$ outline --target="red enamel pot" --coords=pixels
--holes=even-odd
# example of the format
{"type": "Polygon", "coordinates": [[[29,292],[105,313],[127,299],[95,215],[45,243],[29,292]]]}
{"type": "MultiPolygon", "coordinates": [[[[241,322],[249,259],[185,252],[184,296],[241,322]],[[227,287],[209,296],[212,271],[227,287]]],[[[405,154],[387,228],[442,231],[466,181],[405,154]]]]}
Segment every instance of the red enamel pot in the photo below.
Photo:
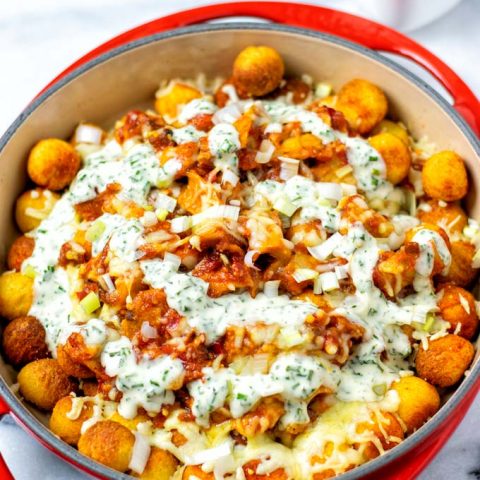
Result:
{"type": "MultiPolygon", "coordinates": [[[[0,140],[0,197],[3,207],[0,212],[0,252],[5,252],[16,234],[11,214],[15,200],[26,184],[25,161],[28,152],[35,142],[47,136],[68,137],[78,122],[84,119],[107,126],[129,108],[150,101],[161,79],[175,77],[192,77],[201,72],[210,77],[229,74],[233,59],[240,49],[250,44],[265,44],[276,48],[286,61],[287,73],[308,74],[337,86],[355,77],[365,78],[379,85],[387,94],[392,112],[405,122],[415,137],[426,136],[441,149],[454,149],[464,158],[469,169],[472,187],[465,205],[470,215],[480,219],[480,203],[477,198],[480,187],[480,104],[464,82],[447,66],[424,48],[397,32],[368,20],[321,7],[277,2],[241,2],[197,8],[158,19],[122,34],[87,54],[54,79],[21,114],[0,140]],[[431,72],[444,86],[455,101],[452,107],[424,82],[377,52],[378,50],[399,54],[416,62],[431,72]],[[229,16],[255,16],[276,23],[249,23],[199,24],[206,21],[229,16]]],[[[415,478],[434,457],[456,428],[477,394],[480,384],[480,363],[476,361],[468,375],[429,422],[399,445],[380,457],[341,476],[343,480],[362,479],[406,480],[415,478]]],[[[0,413],[9,412],[45,446],[67,461],[98,478],[120,479],[129,477],[104,467],[85,457],[53,435],[46,426],[47,420],[43,414],[21,402],[10,387],[15,381],[15,373],[0,358],[0,413]]],[[[10,478],[0,456],[0,478],[10,478]]]]}

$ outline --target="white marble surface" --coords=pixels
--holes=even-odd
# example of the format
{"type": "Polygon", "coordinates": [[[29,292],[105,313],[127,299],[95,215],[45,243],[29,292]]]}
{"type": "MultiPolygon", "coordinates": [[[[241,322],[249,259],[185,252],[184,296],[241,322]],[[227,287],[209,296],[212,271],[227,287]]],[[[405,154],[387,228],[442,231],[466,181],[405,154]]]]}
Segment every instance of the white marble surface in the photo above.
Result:
{"type": "MultiPolygon", "coordinates": [[[[4,131],[35,94],[56,75],[73,61],[102,42],[127,29],[154,18],[182,9],[213,2],[202,0],[63,0],[20,0],[10,1],[2,0],[0,12],[0,90],[1,94],[0,121],[0,133],[4,131]]],[[[444,60],[460,74],[476,94],[480,97],[480,80],[478,57],[480,42],[480,0],[464,0],[461,4],[442,18],[410,35],[444,60]]],[[[34,478],[49,479],[81,480],[89,478],[60,461],[52,454],[35,442],[6,416],[0,421],[0,451],[17,480],[29,480],[34,478]]],[[[459,428],[433,462],[419,478],[423,480],[471,480],[480,479],[480,405],[478,398],[459,428]]],[[[361,0],[320,0],[310,2],[329,6],[363,15],[361,0]]],[[[437,0],[423,0],[428,3],[437,0]]]]}

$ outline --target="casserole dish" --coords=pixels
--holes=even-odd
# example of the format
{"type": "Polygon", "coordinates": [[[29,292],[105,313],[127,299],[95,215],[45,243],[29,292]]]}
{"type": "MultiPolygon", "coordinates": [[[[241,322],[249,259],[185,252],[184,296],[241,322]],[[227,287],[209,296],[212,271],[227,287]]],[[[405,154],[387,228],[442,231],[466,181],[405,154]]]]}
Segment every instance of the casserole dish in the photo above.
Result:
{"type": "MultiPolygon", "coordinates": [[[[291,72],[307,72],[327,80],[336,86],[354,76],[361,76],[377,83],[388,94],[395,114],[407,120],[410,130],[417,136],[426,135],[440,147],[454,150],[464,157],[472,173],[478,163],[479,150],[478,141],[459,116],[423,84],[394,65],[369,51],[335,38],[289,27],[252,24],[231,24],[183,29],[135,40],[94,59],[101,52],[95,51],[88,57],[93,60],[82,67],[77,63],[66,77],[56,80],[22,115],[6,134],[1,143],[4,168],[0,178],[4,186],[4,211],[2,219],[3,245],[8,245],[14,234],[8,213],[25,180],[20,166],[33,143],[47,134],[66,138],[79,120],[86,119],[106,125],[128,108],[142,103],[153,94],[160,79],[171,77],[193,77],[201,71],[208,76],[226,74],[236,52],[244,46],[256,43],[269,44],[280,52],[291,72]],[[7,168],[6,158],[20,168],[7,168]]],[[[346,474],[343,478],[376,478],[381,475],[387,478],[412,478],[426,465],[460,420],[478,388],[478,366],[474,366],[468,377],[434,419],[400,446],[377,460],[346,474]],[[417,457],[414,462],[411,453],[415,446],[417,457]]],[[[278,20],[282,15],[298,25],[308,25],[306,20],[327,11],[310,7],[271,3],[267,5],[241,4],[194,10],[147,25],[143,33],[147,34],[190,21],[198,21],[227,14],[255,14],[278,20]]],[[[82,468],[104,478],[126,478],[88,460],[59,441],[24,409],[3,382],[2,393],[13,413],[39,438],[58,453],[82,468]]],[[[457,77],[434,58],[427,56],[425,62],[430,62],[437,76],[444,80],[455,98],[457,107],[468,119],[474,128],[478,128],[478,102],[457,77]]],[[[355,40],[360,40],[368,32],[371,47],[387,49],[385,31],[379,26],[367,22],[355,40]]],[[[352,17],[329,12],[331,23],[324,30],[347,33],[352,17]]],[[[472,176],[473,192],[468,201],[470,216],[477,216],[474,194],[478,189],[479,179],[472,176]]],[[[105,49],[137,38],[141,31],[136,30],[109,43],[105,49]]],[[[2,375],[10,385],[14,380],[5,367],[2,375]]],[[[405,41],[399,46],[406,51],[413,46],[405,41]]],[[[320,20],[315,27],[322,27],[320,20]]]]}

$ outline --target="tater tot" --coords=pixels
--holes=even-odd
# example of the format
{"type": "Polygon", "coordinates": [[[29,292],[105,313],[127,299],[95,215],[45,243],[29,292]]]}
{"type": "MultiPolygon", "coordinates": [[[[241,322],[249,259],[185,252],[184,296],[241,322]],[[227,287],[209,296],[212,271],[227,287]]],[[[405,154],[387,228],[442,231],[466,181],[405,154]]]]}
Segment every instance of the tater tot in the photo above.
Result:
{"type": "Polygon", "coordinates": [[[369,142],[381,155],[385,163],[387,180],[393,184],[397,184],[403,180],[408,174],[411,163],[411,156],[407,145],[398,137],[390,133],[386,132],[384,133],[380,133],[369,138],[369,142]]]}
{"type": "Polygon", "coordinates": [[[15,219],[20,230],[24,233],[28,232],[39,226],[42,220],[46,218],[49,214],[58,200],[60,195],[41,188],[35,188],[35,189],[27,191],[18,197],[15,208],[15,219]]]}
{"type": "Polygon", "coordinates": [[[479,321],[475,307],[475,300],[472,294],[463,288],[453,285],[444,285],[440,292],[440,299],[437,304],[440,310],[440,314],[445,321],[449,322],[451,326],[449,330],[451,333],[455,332],[460,336],[468,340],[470,340],[476,333],[479,321]]]}
{"type": "Polygon", "coordinates": [[[416,359],[416,368],[419,376],[434,385],[441,387],[448,387],[457,383],[462,377],[465,371],[469,367],[474,355],[474,347],[469,341],[457,335],[450,334],[429,342],[427,351],[420,344],[416,359]]]}
{"type": "MultiPolygon", "coordinates": [[[[382,412],[379,418],[373,417],[374,419],[373,423],[362,423],[357,426],[357,432],[361,433],[369,429],[380,441],[384,450],[388,450],[396,446],[404,437],[404,433],[401,425],[394,415],[388,412],[382,412]]],[[[380,452],[374,442],[369,442],[365,449],[364,454],[367,459],[373,459],[380,455],[380,452]]]]}
{"type": "Polygon", "coordinates": [[[9,270],[13,270],[20,271],[23,261],[28,258],[32,255],[34,249],[35,243],[34,239],[23,235],[15,239],[8,252],[7,259],[7,265],[9,270]]]}
{"type": "Polygon", "coordinates": [[[376,135],[380,133],[389,133],[394,135],[404,142],[408,146],[410,142],[409,136],[406,128],[402,125],[393,121],[384,119],[376,126],[372,133],[376,135]]]}
{"type": "Polygon", "coordinates": [[[50,429],[64,441],[71,445],[77,445],[81,435],[82,423],[91,418],[93,414],[93,406],[91,401],[84,401],[80,400],[81,404],[81,408],[76,418],[69,418],[73,403],[73,397],[67,396],[60,399],[56,404],[52,412],[50,419],[50,429]]]}
{"type": "Polygon", "coordinates": [[[451,243],[450,249],[452,258],[450,268],[447,274],[442,276],[441,280],[445,282],[452,283],[459,286],[464,287],[468,286],[474,281],[478,274],[478,269],[472,266],[472,261],[475,254],[475,246],[470,243],[462,241],[455,241],[451,243]]]}
{"type": "Polygon", "coordinates": [[[70,184],[80,168],[81,162],[80,157],[75,150],[72,145],[62,140],[54,138],[48,138],[40,141],[34,146],[29,155],[27,169],[29,176],[37,185],[56,191],[61,190],[70,184]]]}
{"type": "Polygon", "coordinates": [[[45,330],[41,324],[35,317],[29,316],[23,316],[15,319],[8,324],[3,333],[2,343],[3,351],[9,362],[15,366],[22,366],[35,360],[45,358],[49,356],[49,352],[45,339],[45,330]]]}
{"type": "Polygon", "coordinates": [[[437,412],[440,406],[440,397],[435,387],[418,377],[414,376],[408,376],[402,378],[391,386],[398,393],[400,400],[400,404],[397,413],[406,426],[408,434],[419,428],[431,417],[437,412]]]}
{"type": "Polygon", "coordinates": [[[132,419],[127,419],[123,417],[116,411],[109,419],[120,424],[124,426],[130,430],[136,430],[138,424],[152,420],[149,416],[145,414],[138,414],[132,419]]]}
{"type": "Polygon", "coordinates": [[[12,272],[8,271],[0,275],[0,315],[8,320],[12,320],[18,317],[26,316],[30,309],[33,299],[33,280],[29,277],[17,272],[12,272]]]}
{"type": "Polygon", "coordinates": [[[249,46],[240,52],[234,61],[233,70],[233,80],[234,84],[238,89],[246,92],[252,96],[262,96],[269,93],[279,86],[284,74],[284,64],[282,58],[275,49],[267,46],[249,46]]]}
{"type": "MultiPolygon", "coordinates": [[[[145,480],[168,480],[172,478],[178,466],[178,460],[170,453],[154,446],[151,450],[150,456],[142,474],[138,475],[139,478],[145,480]]],[[[137,476],[136,474],[132,474],[133,476],[137,476]]]]}
{"type": "Polygon", "coordinates": [[[343,113],[351,127],[361,134],[365,134],[369,132],[384,119],[388,109],[388,103],[385,95],[381,89],[368,81],[360,79],[355,79],[346,83],[339,91],[335,108],[343,113]]]}
{"type": "Polygon", "coordinates": [[[283,468],[277,468],[274,470],[264,474],[257,473],[257,468],[261,462],[258,460],[251,460],[243,465],[242,469],[243,469],[245,480],[286,480],[289,478],[283,468]]]}
{"type": "Polygon", "coordinates": [[[124,472],[128,469],[135,441],[135,437],[132,432],[118,423],[108,420],[104,420],[96,423],[85,431],[81,436],[78,442],[78,448],[81,453],[117,471],[124,472]]]}
{"type": "Polygon", "coordinates": [[[76,389],[76,385],[63,371],[58,363],[56,359],[41,359],[30,363],[23,367],[18,376],[18,381],[20,388],[20,392],[24,398],[41,409],[48,411],[52,410],[59,399],[67,395],[76,389]]]}
{"type": "Polygon", "coordinates": [[[425,193],[432,198],[449,202],[462,199],[466,194],[468,189],[468,181],[466,169],[462,158],[454,152],[450,151],[442,151],[431,156],[425,163],[422,172],[422,182],[425,193]]]}
{"type": "Polygon", "coordinates": [[[425,207],[417,209],[417,217],[423,222],[440,225],[445,230],[450,233],[461,233],[468,222],[468,217],[461,207],[455,203],[445,203],[433,199],[426,202],[425,207]]]}

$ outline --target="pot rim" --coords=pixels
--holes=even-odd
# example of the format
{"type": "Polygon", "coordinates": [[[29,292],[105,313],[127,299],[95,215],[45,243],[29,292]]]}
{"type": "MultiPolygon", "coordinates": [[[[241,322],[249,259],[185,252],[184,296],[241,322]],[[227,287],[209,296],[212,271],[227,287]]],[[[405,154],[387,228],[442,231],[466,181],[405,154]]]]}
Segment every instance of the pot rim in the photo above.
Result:
{"type": "MultiPolygon", "coordinates": [[[[245,30],[260,31],[264,30],[316,38],[346,48],[378,62],[406,78],[441,107],[464,134],[476,153],[480,158],[480,142],[466,122],[445,99],[424,81],[405,68],[379,53],[355,43],[332,35],[303,28],[271,23],[230,22],[222,23],[193,25],[147,36],[127,43],[102,54],[78,67],[45,90],[28,105],[0,138],[0,152],[19,128],[38,107],[61,88],[92,68],[124,53],[149,44],[168,39],[193,34],[227,30],[245,30]]],[[[85,471],[101,478],[113,480],[125,480],[133,477],[120,473],[102,465],[81,454],[75,449],[58,438],[29,411],[10,389],[3,377],[0,377],[0,395],[9,406],[16,419],[45,446],[64,459],[85,471]]],[[[337,477],[342,480],[355,480],[372,473],[414,449],[438,427],[443,424],[475,385],[480,376],[480,361],[477,361],[468,375],[438,412],[421,428],[398,445],[384,454],[337,477]]]]}

